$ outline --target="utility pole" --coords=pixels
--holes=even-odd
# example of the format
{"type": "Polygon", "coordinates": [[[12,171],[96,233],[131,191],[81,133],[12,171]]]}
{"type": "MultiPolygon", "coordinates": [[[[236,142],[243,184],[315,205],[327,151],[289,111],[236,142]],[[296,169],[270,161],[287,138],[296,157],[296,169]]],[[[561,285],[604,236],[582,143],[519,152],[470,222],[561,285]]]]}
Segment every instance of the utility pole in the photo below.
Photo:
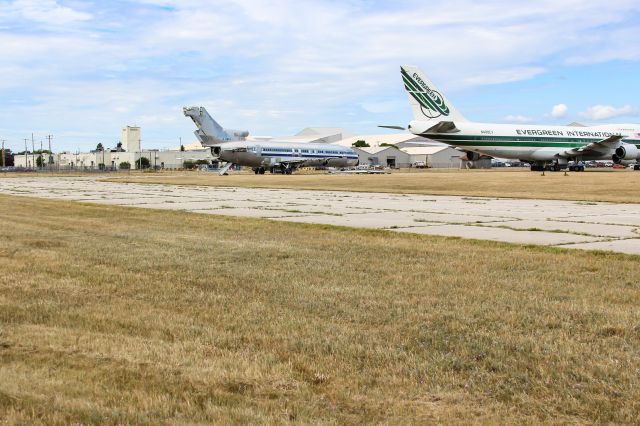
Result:
{"type": "Polygon", "coordinates": [[[33,132],[31,136],[32,146],[32,165],[34,168],[36,164],[35,159],[35,150],[34,137],[33,132]]]}
{"type": "Polygon", "coordinates": [[[51,169],[53,170],[53,162],[54,164],[52,151],[51,144],[51,140],[53,136],[51,135],[47,135],[48,142],[49,158],[48,164],[49,164],[51,169]]]}
{"type": "Polygon", "coordinates": [[[5,142],[6,142],[3,138],[2,143],[2,167],[4,168],[6,166],[5,163],[5,142]]]}

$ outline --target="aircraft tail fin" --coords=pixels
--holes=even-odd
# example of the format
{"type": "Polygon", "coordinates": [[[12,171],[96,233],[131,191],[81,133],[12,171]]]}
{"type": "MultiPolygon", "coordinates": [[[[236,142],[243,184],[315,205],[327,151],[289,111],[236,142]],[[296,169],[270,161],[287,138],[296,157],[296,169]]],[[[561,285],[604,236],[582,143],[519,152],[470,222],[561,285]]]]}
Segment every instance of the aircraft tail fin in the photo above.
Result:
{"type": "Polygon", "coordinates": [[[197,129],[194,133],[200,142],[205,146],[217,144],[232,140],[232,138],[210,115],[204,107],[200,106],[201,107],[184,107],[183,109],[184,115],[191,118],[196,125],[197,129]]]}
{"type": "Polygon", "coordinates": [[[468,121],[462,114],[457,111],[444,95],[440,93],[436,87],[418,67],[402,65],[401,68],[401,73],[404,85],[408,94],[409,100],[413,110],[414,120],[419,121],[432,121],[437,122],[441,121],[462,122],[468,121]]]}

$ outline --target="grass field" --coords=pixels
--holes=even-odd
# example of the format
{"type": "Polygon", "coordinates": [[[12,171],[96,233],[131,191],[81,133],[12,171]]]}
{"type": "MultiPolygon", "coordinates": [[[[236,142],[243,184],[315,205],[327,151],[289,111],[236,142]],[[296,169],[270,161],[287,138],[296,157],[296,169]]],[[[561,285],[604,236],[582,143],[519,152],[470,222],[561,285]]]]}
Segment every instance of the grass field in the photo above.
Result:
{"type": "Polygon", "coordinates": [[[432,423],[636,423],[640,415],[640,373],[637,366],[640,347],[640,263],[638,257],[579,251],[568,251],[463,240],[151,210],[98,206],[1,196],[0,221],[5,234],[0,243],[0,423],[17,424],[302,423],[326,424],[363,423],[423,424],[432,423]]]}
{"type": "Polygon", "coordinates": [[[289,176],[277,175],[233,175],[221,177],[212,173],[195,172],[158,174],[118,177],[113,180],[140,183],[157,183],[190,185],[231,186],[263,188],[295,188],[300,189],[406,193],[417,194],[523,198],[621,202],[636,203],[640,202],[640,195],[637,189],[640,185],[640,173],[629,170],[615,171],[592,171],[581,173],[570,173],[566,176],[561,172],[546,172],[544,177],[538,172],[519,169],[517,170],[431,170],[409,173],[396,173],[384,175],[349,175],[301,174],[289,176]]]}

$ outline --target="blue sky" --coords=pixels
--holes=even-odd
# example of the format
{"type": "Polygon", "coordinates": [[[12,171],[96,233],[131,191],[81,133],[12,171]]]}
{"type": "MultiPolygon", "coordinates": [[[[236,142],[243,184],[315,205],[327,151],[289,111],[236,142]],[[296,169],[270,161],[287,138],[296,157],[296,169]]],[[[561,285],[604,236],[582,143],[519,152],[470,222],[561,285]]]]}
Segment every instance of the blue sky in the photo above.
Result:
{"type": "Polygon", "coordinates": [[[581,0],[520,2],[455,0],[444,1],[284,0],[142,0],[134,1],[0,0],[0,136],[13,150],[21,150],[33,131],[37,142],[52,133],[56,150],[88,150],[99,142],[114,147],[123,125],[141,125],[144,147],[176,147],[179,136],[186,142],[194,141],[192,123],[181,114],[182,105],[204,105],[224,127],[247,128],[253,135],[290,135],[308,126],[344,127],[356,133],[378,133],[377,124],[406,124],[412,117],[399,74],[400,64],[418,64],[465,116],[474,121],[564,124],[574,121],[589,123],[640,122],[640,3],[636,0],[581,0]]]}

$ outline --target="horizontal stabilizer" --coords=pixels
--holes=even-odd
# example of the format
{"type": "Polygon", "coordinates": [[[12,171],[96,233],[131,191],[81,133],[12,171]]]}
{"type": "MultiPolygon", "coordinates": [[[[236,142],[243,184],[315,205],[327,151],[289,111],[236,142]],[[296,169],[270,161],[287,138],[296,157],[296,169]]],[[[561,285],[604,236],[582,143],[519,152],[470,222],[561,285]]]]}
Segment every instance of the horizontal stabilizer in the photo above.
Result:
{"type": "Polygon", "coordinates": [[[456,126],[454,122],[448,121],[442,121],[427,130],[427,133],[453,133],[460,132],[460,131],[456,126]]]}
{"type": "Polygon", "coordinates": [[[406,130],[406,128],[402,126],[388,125],[379,125],[376,127],[382,128],[398,130],[406,130]]]}

